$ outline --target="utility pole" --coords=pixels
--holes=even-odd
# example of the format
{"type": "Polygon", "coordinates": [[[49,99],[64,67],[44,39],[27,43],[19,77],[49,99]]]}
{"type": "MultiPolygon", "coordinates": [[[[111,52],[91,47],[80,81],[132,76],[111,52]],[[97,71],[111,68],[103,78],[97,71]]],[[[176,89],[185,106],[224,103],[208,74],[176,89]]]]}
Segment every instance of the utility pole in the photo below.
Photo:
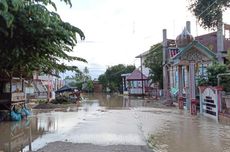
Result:
{"type": "Polygon", "coordinates": [[[169,92],[168,87],[169,83],[168,70],[167,62],[168,58],[167,42],[167,30],[165,29],[163,29],[163,79],[164,77],[163,84],[163,93],[164,97],[168,102],[169,98],[169,94],[168,90],[169,92]]]}
{"type": "Polygon", "coordinates": [[[221,15],[221,19],[218,23],[217,28],[217,58],[220,63],[223,63],[224,62],[223,59],[222,51],[224,51],[224,43],[223,28],[223,24],[222,13],[221,15]]]}

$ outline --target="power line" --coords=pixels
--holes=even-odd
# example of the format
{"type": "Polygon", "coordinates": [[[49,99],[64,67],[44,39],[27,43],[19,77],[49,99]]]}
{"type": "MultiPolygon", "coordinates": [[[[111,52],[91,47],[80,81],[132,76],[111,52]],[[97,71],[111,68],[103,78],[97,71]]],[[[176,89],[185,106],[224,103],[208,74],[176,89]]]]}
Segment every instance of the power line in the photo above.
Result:
{"type": "MultiPolygon", "coordinates": [[[[204,13],[211,7],[216,3],[217,3],[218,0],[216,0],[212,3],[204,10],[196,17],[198,18],[199,17],[204,13]]],[[[198,19],[196,19],[196,36],[198,36],[198,19]]],[[[209,12],[207,12],[205,16],[209,14],[210,13],[210,9],[209,12]]],[[[201,3],[200,0],[199,2],[201,3]]]]}
{"type": "MultiPolygon", "coordinates": [[[[216,0],[214,2],[208,6],[205,10],[201,12],[198,16],[199,17],[206,11],[211,7],[218,1],[216,0]]],[[[208,13],[207,12],[207,14],[208,14],[208,13]]]]}

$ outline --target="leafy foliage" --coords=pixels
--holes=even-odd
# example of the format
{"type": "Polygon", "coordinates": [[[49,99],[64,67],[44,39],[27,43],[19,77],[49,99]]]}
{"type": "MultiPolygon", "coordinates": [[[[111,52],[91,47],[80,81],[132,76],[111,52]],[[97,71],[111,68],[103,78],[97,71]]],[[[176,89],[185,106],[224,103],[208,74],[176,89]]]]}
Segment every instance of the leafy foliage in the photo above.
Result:
{"type": "Polygon", "coordinates": [[[88,80],[87,83],[87,89],[86,87],[87,91],[88,92],[93,92],[94,87],[93,82],[92,80],[88,80]]]}
{"type": "Polygon", "coordinates": [[[103,86],[104,90],[108,87],[111,91],[112,92],[116,92],[121,91],[122,85],[122,81],[121,74],[132,73],[135,68],[135,66],[131,65],[126,66],[122,64],[120,64],[107,68],[106,72],[104,74],[100,75],[98,79],[99,81],[103,86]]]}
{"type": "Polygon", "coordinates": [[[226,60],[227,58],[227,62],[226,62],[228,66],[229,70],[230,68],[230,50],[228,50],[226,60]]]}
{"type": "Polygon", "coordinates": [[[69,80],[73,80],[69,83],[68,84],[69,86],[76,87],[80,90],[90,92],[94,91],[93,90],[93,80],[92,82],[91,78],[89,74],[89,71],[87,67],[86,66],[83,70],[83,72],[79,70],[80,71],[76,71],[75,75],[71,77],[69,76],[68,76],[65,78],[68,82],[68,78],[69,80]]]}
{"type": "MultiPolygon", "coordinates": [[[[0,54],[1,52],[0,61],[0,66],[1,72],[7,73],[11,75],[18,74],[18,70],[21,74],[24,73],[30,73],[35,70],[39,70],[47,74],[50,74],[54,71],[59,72],[63,72],[67,70],[78,70],[77,66],[69,66],[61,62],[61,60],[70,61],[77,60],[85,62],[87,61],[81,58],[67,55],[69,54],[67,53],[72,51],[77,42],[76,34],[80,35],[81,39],[85,38],[84,34],[79,28],[75,27],[68,23],[61,20],[60,16],[56,13],[48,10],[46,6],[51,5],[56,9],[55,3],[51,0],[0,0],[0,54]]],[[[65,3],[71,6],[71,0],[64,0],[65,3]]]]}
{"type": "Polygon", "coordinates": [[[163,47],[161,43],[158,43],[158,44],[151,46],[149,50],[149,53],[146,58],[144,64],[146,67],[150,68],[150,75],[151,75],[150,77],[154,83],[159,83],[159,87],[162,88],[163,86],[163,64],[162,66],[163,58],[163,47]]]}
{"type": "Polygon", "coordinates": [[[209,28],[214,29],[217,27],[218,23],[222,21],[222,12],[229,8],[230,4],[230,0],[192,0],[191,5],[190,3],[189,9],[197,18],[201,26],[202,26],[205,28],[209,28]]]}
{"type": "MultiPolygon", "coordinates": [[[[227,73],[228,71],[227,65],[218,63],[216,62],[215,61],[212,65],[207,68],[207,77],[203,77],[198,79],[198,85],[216,86],[218,85],[217,82],[218,82],[217,77],[218,74],[227,73]]],[[[220,86],[223,86],[224,90],[228,92],[230,92],[230,76],[223,76],[222,78],[221,76],[220,86]]]]}

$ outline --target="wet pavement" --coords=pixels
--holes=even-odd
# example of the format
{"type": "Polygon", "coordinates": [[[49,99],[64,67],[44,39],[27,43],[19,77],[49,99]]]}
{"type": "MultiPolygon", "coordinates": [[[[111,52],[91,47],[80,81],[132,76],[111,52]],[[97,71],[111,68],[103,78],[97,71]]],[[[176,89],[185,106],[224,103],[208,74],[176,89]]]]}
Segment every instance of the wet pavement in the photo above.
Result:
{"type": "Polygon", "coordinates": [[[113,95],[106,95],[97,94],[85,96],[86,100],[79,106],[69,107],[65,109],[45,110],[33,110],[33,114],[28,120],[24,120],[20,122],[0,122],[0,151],[56,151],[75,151],[82,152],[86,151],[95,152],[113,151],[120,152],[148,152],[152,151],[161,152],[212,152],[230,152],[230,126],[220,124],[214,120],[200,115],[196,116],[192,116],[185,110],[181,111],[176,108],[169,108],[162,106],[155,101],[151,100],[144,100],[140,98],[132,98],[113,95]]]}

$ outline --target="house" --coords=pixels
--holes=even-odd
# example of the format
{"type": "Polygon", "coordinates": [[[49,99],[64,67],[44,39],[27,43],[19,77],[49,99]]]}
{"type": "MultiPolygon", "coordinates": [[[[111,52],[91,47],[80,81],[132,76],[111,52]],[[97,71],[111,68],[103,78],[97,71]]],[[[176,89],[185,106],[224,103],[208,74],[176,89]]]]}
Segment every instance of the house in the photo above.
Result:
{"type": "Polygon", "coordinates": [[[13,107],[17,105],[21,105],[24,106],[26,100],[25,97],[25,91],[24,84],[25,86],[24,79],[15,77],[10,78],[2,77],[0,79],[0,110],[6,110],[11,111],[13,107]]]}
{"type": "Polygon", "coordinates": [[[55,94],[54,92],[58,89],[64,86],[64,81],[57,77],[58,76],[50,75],[41,75],[37,72],[35,71],[33,75],[32,84],[34,88],[34,92],[32,92],[28,93],[28,96],[30,96],[30,99],[50,99],[48,100],[55,98],[55,94]]]}
{"type": "Polygon", "coordinates": [[[93,92],[96,93],[102,93],[103,91],[103,87],[101,83],[99,81],[95,80],[93,82],[93,92]]]}
{"type": "Polygon", "coordinates": [[[147,76],[142,73],[142,72],[137,69],[135,69],[132,73],[124,75],[124,74],[122,75],[123,79],[123,90],[127,91],[129,95],[144,95],[148,93],[149,84],[149,80],[147,76]]]}
{"type": "Polygon", "coordinates": [[[144,63],[148,54],[151,53],[148,51],[150,50],[146,51],[143,53],[142,53],[135,57],[135,58],[139,58],[140,60],[140,68],[143,74],[147,76],[148,78],[150,70],[148,67],[145,67],[144,63]]]}
{"type": "Polygon", "coordinates": [[[24,73],[18,72],[14,72],[9,76],[6,72],[2,71],[1,70],[0,79],[0,121],[3,120],[21,120],[22,117],[29,115],[30,112],[29,111],[26,107],[26,93],[25,91],[28,85],[28,79],[31,79],[31,77],[24,73]],[[20,113],[18,112],[19,110],[20,112],[20,113]]]}
{"type": "MultiPolygon", "coordinates": [[[[185,108],[190,110],[191,114],[196,114],[197,104],[198,103],[197,96],[199,96],[196,80],[197,76],[201,76],[206,74],[206,67],[212,64],[213,59],[223,63],[226,62],[225,56],[230,47],[229,40],[219,31],[200,36],[194,38],[190,33],[190,22],[186,22],[186,27],[180,35],[178,35],[175,41],[175,46],[168,46],[167,32],[165,28],[163,31],[163,62],[164,90],[164,94],[166,101],[170,101],[170,98],[173,92],[177,94],[178,98],[179,108],[185,108]],[[222,43],[219,39],[223,39],[222,43]]],[[[207,111],[207,108],[202,110],[207,111]]],[[[228,28],[224,30],[229,30],[228,28]]]]}
{"type": "Polygon", "coordinates": [[[230,25],[224,24],[223,31],[224,33],[222,35],[223,42],[218,45],[217,46],[218,38],[218,31],[195,37],[195,40],[199,41],[200,43],[204,45],[212,51],[216,53],[219,53],[220,57],[221,58],[217,60],[224,62],[222,63],[226,63],[227,61],[226,56],[228,51],[230,51],[230,25]]]}

